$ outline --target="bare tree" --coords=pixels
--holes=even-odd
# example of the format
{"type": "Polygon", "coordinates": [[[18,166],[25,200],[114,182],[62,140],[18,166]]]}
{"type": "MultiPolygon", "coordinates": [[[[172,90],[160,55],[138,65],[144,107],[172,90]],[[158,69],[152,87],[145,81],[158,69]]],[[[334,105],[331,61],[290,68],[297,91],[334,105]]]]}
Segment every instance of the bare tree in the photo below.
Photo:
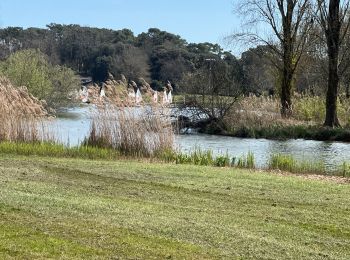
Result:
{"type": "Polygon", "coordinates": [[[207,59],[201,68],[192,73],[186,74],[184,76],[181,85],[183,86],[182,90],[185,95],[185,101],[182,107],[186,110],[192,109],[192,115],[191,116],[195,127],[206,128],[207,126],[214,127],[216,132],[220,132],[225,131],[225,126],[223,122],[224,118],[236,102],[241,92],[240,87],[236,79],[236,76],[225,62],[219,59],[207,59]]]}
{"type": "Polygon", "coordinates": [[[242,0],[239,5],[240,14],[247,21],[246,25],[247,31],[233,35],[233,39],[238,39],[255,44],[265,44],[271,48],[275,53],[278,59],[273,62],[279,71],[280,87],[281,111],[282,116],[287,117],[291,115],[292,109],[292,92],[293,78],[302,55],[305,51],[309,41],[308,35],[313,23],[312,15],[310,15],[311,7],[311,0],[242,0]],[[264,33],[267,23],[269,29],[269,33],[265,34],[264,33]]]}
{"type": "Polygon", "coordinates": [[[346,71],[347,66],[341,66],[345,59],[345,55],[346,51],[341,51],[341,48],[348,34],[350,24],[348,15],[349,7],[349,0],[340,1],[342,0],[316,0],[317,8],[317,18],[323,29],[327,47],[328,61],[328,84],[326,102],[326,115],[324,125],[331,127],[339,127],[340,125],[337,115],[337,103],[339,87],[340,77],[341,74],[346,71]],[[343,67],[342,71],[338,68],[343,67]],[[341,53],[345,54],[341,55],[341,53]]]}

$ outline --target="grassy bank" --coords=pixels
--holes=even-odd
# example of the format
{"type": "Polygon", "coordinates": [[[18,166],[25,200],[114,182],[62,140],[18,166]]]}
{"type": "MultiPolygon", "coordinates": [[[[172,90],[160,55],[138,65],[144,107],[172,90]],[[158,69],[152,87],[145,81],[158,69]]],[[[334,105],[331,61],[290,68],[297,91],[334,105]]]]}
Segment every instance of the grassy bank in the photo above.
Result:
{"type": "Polygon", "coordinates": [[[282,140],[291,139],[302,139],[324,141],[337,141],[350,142],[350,129],[344,128],[330,128],[319,126],[295,125],[288,126],[276,125],[271,126],[261,127],[244,127],[234,128],[222,134],[230,136],[245,138],[253,138],[278,139],[282,140]]]}
{"type": "Polygon", "coordinates": [[[293,177],[284,177],[229,168],[218,168],[183,165],[146,164],[133,161],[93,161],[78,159],[57,159],[3,155],[0,159],[0,258],[89,258],[188,259],[245,258],[268,259],[350,259],[350,223],[350,186],[293,177]]]}
{"type": "MultiPolygon", "coordinates": [[[[200,166],[207,166],[250,169],[256,169],[254,153],[251,152],[238,156],[226,154],[216,155],[210,150],[202,150],[196,147],[192,152],[186,153],[169,149],[158,151],[151,156],[145,156],[141,154],[133,154],[129,155],[121,151],[111,148],[104,148],[85,145],[70,147],[60,144],[45,142],[32,142],[28,143],[14,142],[0,142],[0,154],[50,157],[63,158],[73,158],[99,160],[116,160],[120,159],[133,160],[137,159],[150,162],[161,162],[173,164],[186,164],[200,166]]],[[[298,160],[291,155],[271,154],[265,169],[301,174],[307,174],[330,175],[346,177],[350,177],[350,163],[344,162],[331,171],[327,169],[323,161],[315,161],[298,160]]]]}
{"type": "Polygon", "coordinates": [[[212,122],[209,124],[199,124],[199,131],[208,134],[215,134],[239,137],[247,138],[286,139],[304,139],[324,141],[339,141],[350,142],[350,123],[349,119],[350,103],[349,99],[341,97],[338,103],[338,114],[339,120],[343,128],[331,128],[323,127],[325,116],[325,97],[321,97],[306,95],[295,95],[293,101],[293,110],[290,118],[283,118],[280,113],[280,100],[276,97],[271,97],[263,96],[257,97],[253,96],[243,97],[236,102],[236,103],[222,119],[219,124],[212,122]]]}

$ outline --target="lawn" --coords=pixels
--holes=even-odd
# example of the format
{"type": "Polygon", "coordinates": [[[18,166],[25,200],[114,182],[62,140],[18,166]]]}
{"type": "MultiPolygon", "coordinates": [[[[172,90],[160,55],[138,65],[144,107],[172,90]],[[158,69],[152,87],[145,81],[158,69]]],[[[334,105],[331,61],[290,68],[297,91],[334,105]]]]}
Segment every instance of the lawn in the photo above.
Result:
{"type": "Polygon", "coordinates": [[[45,259],[49,258],[80,259],[111,259],[243,259],[247,258],[264,259],[350,259],[350,185],[317,180],[310,180],[292,176],[287,177],[266,173],[244,170],[185,165],[162,164],[123,160],[117,161],[48,158],[0,155],[0,259],[45,259]]]}

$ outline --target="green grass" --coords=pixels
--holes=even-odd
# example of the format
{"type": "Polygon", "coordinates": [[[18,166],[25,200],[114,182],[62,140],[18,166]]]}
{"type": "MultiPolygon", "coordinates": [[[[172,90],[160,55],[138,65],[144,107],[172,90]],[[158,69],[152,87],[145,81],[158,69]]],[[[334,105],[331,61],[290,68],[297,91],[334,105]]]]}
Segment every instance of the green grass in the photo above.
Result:
{"type": "Polygon", "coordinates": [[[347,162],[342,162],[344,163],[340,166],[338,172],[339,170],[340,175],[342,175],[344,177],[350,177],[350,164],[347,162]]]}
{"type": "Polygon", "coordinates": [[[252,152],[248,152],[248,154],[247,155],[243,155],[239,158],[238,159],[237,163],[237,167],[241,168],[254,169],[255,167],[255,161],[254,154],[252,152]]]}
{"type": "Polygon", "coordinates": [[[350,142],[350,128],[330,128],[318,126],[308,126],[302,125],[288,126],[284,126],[274,125],[269,127],[243,127],[235,129],[231,129],[229,132],[225,133],[226,135],[244,138],[257,138],[276,139],[280,139],[284,140],[293,138],[296,139],[304,139],[324,141],[339,141],[350,142]]]}
{"type": "Polygon", "coordinates": [[[0,259],[42,259],[53,258],[76,259],[167,259],[248,259],[350,259],[350,189],[348,185],[304,179],[292,176],[286,177],[240,169],[184,165],[147,163],[127,160],[113,161],[54,158],[29,156],[0,155],[0,259]]]}
{"type": "MultiPolygon", "coordinates": [[[[321,161],[299,161],[295,159],[292,155],[277,154],[273,154],[269,160],[268,167],[273,170],[277,169],[278,170],[287,171],[293,173],[301,173],[324,174],[328,173],[323,162],[321,161]]],[[[343,173],[346,172],[346,164],[344,163],[341,169],[332,173],[332,174],[337,175],[343,174],[344,178],[346,175],[343,173]]]]}
{"type": "Polygon", "coordinates": [[[221,154],[214,156],[212,150],[201,150],[200,148],[196,148],[191,152],[187,153],[177,152],[179,151],[168,150],[162,151],[156,154],[156,157],[162,161],[170,163],[183,164],[188,164],[204,166],[229,167],[235,167],[252,169],[255,168],[255,161],[253,153],[250,152],[246,155],[241,156],[236,162],[236,157],[230,157],[228,153],[224,154],[221,154]]]}
{"type": "Polygon", "coordinates": [[[82,145],[73,147],[69,147],[65,146],[65,145],[47,142],[31,142],[27,143],[23,142],[0,142],[0,153],[8,154],[23,155],[32,155],[54,157],[80,158],[93,159],[115,159],[120,156],[119,152],[113,149],[98,148],[90,146],[82,145]]]}

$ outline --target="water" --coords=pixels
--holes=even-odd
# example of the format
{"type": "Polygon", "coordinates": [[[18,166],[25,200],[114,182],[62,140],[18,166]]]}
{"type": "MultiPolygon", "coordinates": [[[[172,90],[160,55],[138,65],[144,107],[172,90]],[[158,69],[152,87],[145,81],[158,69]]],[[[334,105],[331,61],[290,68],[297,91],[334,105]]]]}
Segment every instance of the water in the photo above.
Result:
{"type": "MultiPolygon", "coordinates": [[[[224,154],[228,153],[231,157],[238,157],[252,151],[255,157],[256,165],[262,168],[266,166],[271,154],[289,154],[300,160],[321,161],[325,163],[327,169],[334,170],[345,161],[350,161],[350,144],[339,142],[325,142],[299,139],[295,140],[280,141],[261,139],[249,139],[199,134],[192,134],[188,135],[176,135],[176,145],[182,152],[189,152],[197,148],[204,150],[212,150],[214,154],[224,154]]],[[[91,119],[90,114],[92,107],[87,106],[67,110],[54,120],[52,126],[58,138],[63,142],[70,145],[77,145],[87,136],[89,129],[91,119]]]]}

